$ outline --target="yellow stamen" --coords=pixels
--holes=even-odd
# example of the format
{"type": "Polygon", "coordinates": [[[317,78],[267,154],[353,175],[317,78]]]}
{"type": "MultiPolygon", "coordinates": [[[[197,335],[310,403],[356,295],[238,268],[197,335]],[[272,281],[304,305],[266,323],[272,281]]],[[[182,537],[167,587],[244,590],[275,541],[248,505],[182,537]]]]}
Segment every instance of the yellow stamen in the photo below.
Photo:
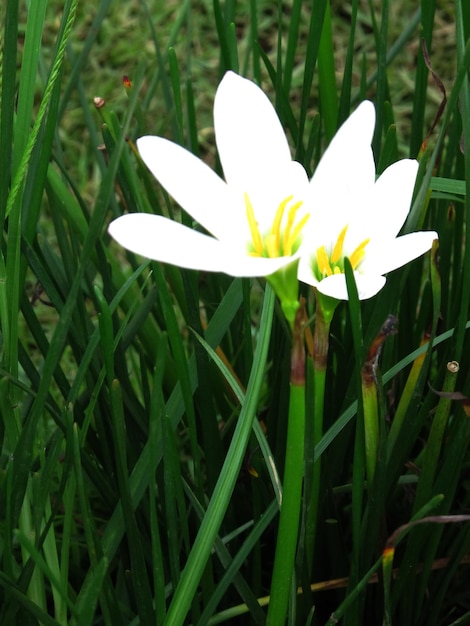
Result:
{"type": "Polygon", "coordinates": [[[247,193],[245,193],[244,196],[246,208],[246,213],[249,226],[254,247],[254,252],[253,256],[261,256],[263,249],[263,241],[255,218],[254,211],[252,204],[247,193]]]}
{"type": "Polygon", "coordinates": [[[284,255],[288,256],[292,254],[292,248],[305,225],[309,219],[310,215],[306,213],[303,218],[299,221],[293,230],[289,232],[289,237],[287,237],[287,233],[285,234],[284,241],[284,255]]]}
{"type": "MultiPolygon", "coordinates": [[[[291,195],[284,199],[280,204],[277,210],[271,229],[271,233],[275,238],[275,247],[278,252],[274,256],[279,256],[280,247],[281,243],[281,227],[282,221],[287,204],[291,201],[293,196],[291,195]]],[[[290,210],[289,213],[290,216],[290,210]]],[[[271,256],[271,254],[268,255],[271,256]]]]}
{"type": "Polygon", "coordinates": [[[349,257],[352,268],[355,269],[363,258],[365,254],[365,248],[369,242],[371,238],[366,238],[353,252],[349,257]]]}
{"type": "Polygon", "coordinates": [[[246,214],[249,226],[251,237],[251,242],[248,252],[249,256],[275,258],[282,256],[291,256],[295,250],[296,243],[300,236],[303,228],[310,217],[308,214],[303,216],[299,222],[295,224],[295,219],[303,202],[299,201],[293,204],[289,209],[286,216],[287,208],[293,199],[293,195],[286,197],[279,205],[276,211],[272,225],[268,233],[263,235],[260,231],[259,225],[255,217],[254,209],[248,194],[245,192],[244,197],[246,208],[246,214]]]}
{"type": "Polygon", "coordinates": [[[286,255],[290,255],[290,250],[295,240],[292,236],[292,229],[294,226],[294,222],[297,212],[304,202],[298,201],[292,205],[288,213],[286,227],[285,225],[283,244],[284,249],[283,254],[286,255]],[[289,252],[285,251],[289,249],[289,252]]]}
{"type": "Polygon", "coordinates": [[[344,242],[346,234],[348,228],[347,224],[342,230],[339,235],[330,258],[332,263],[335,264],[338,262],[343,255],[343,250],[344,242]]]}
{"type": "Polygon", "coordinates": [[[279,248],[277,244],[277,237],[274,233],[270,233],[270,234],[266,236],[264,242],[267,253],[269,258],[275,258],[279,256],[279,248]]]}
{"type": "Polygon", "coordinates": [[[330,276],[332,275],[332,271],[326,251],[324,246],[322,246],[317,249],[317,259],[319,272],[323,276],[325,275],[330,276]]]}

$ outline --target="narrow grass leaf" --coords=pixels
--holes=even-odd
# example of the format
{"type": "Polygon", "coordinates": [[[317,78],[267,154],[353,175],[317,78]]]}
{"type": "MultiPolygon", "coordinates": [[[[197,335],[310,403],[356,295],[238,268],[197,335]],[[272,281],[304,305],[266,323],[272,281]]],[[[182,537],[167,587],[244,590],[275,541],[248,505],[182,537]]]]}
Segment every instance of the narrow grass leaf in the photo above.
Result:
{"type": "MultiPolygon", "coordinates": [[[[45,626],[61,626],[60,623],[53,618],[45,611],[32,601],[12,584],[11,580],[7,578],[3,572],[0,572],[0,584],[8,595],[16,600],[20,606],[27,615],[32,616],[45,626]]],[[[13,620],[17,616],[12,616],[13,620]]]]}
{"type": "Polygon", "coordinates": [[[77,599],[76,606],[76,610],[77,618],[70,621],[70,626],[92,626],[96,608],[108,567],[108,561],[103,557],[92,569],[87,584],[83,586],[77,599]]]}
{"type": "Polygon", "coordinates": [[[195,591],[210,553],[211,546],[217,534],[228,504],[242,461],[255,413],[264,372],[272,320],[272,313],[274,305],[274,294],[267,285],[264,300],[258,342],[251,375],[247,389],[247,401],[243,406],[221,473],[187,562],[169,609],[165,623],[175,626],[183,623],[190,606],[195,591]]]}
{"type": "Polygon", "coordinates": [[[154,623],[154,614],[148,574],[145,562],[145,554],[140,530],[137,523],[136,514],[132,502],[129,486],[129,473],[127,455],[128,439],[126,428],[121,388],[117,380],[113,380],[110,387],[111,397],[111,411],[113,422],[114,454],[119,491],[127,533],[126,534],[131,565],[130,579],[136,597],[137,609],[141,622],[145,624],[154,623]]]}
{"type": "Polygon", "coordinates": [[[337,129],[338,103],[336,79],[335,66],[334,60],[332,27],[330,2],[327,0],[325,7],[325,11],[318,55],[318,67],[320,86],[320,94],[321,114],[327,142],[329,143],[333,137],[337,129]]]}

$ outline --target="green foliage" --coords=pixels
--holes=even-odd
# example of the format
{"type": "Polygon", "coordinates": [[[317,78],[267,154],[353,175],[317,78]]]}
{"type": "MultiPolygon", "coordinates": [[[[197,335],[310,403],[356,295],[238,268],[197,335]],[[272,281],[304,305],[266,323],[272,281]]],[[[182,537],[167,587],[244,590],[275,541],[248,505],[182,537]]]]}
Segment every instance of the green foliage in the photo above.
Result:
{"type": "MultiPolygon", "coordinates": [[[[336,129],[363,97],[372,98],[379,114],[374,147],[379,172],[401,156],[419,157],[420,167],[414,201],[404,232],[428,227],[439,232],[439,249],[392,273],[376,298],[359,302],[348,265],[349,302],[339,304],[329,327],[327,370],[319,371],[306,359],[306,475],[295,582],[290,593],[288,624],[389,624],[433,626],[466,623],[470,601],[466,582],[470,547],[468,508],[470,357],[468,334],[470,301],[470,175],[469,8],[467,0],[413,3],[318,0],[275,4],[253,0],[246,6],[233,2],[100,2],[96,8],[76,0],[7,0],[1,5],[0,159],[0,623],[8,625],[153,625],[264,624],[272,575],[283,478],[289,403],[290,329],[264,280],[233,279],[143,261],[112,243],[105,228],[114,217],[138,209],[180,219],[180,210],[150,176],[137,154],[134,140],[144,133],[164,135],[184,145],[219,170],[212,129],[212,99],[223,72],[232,68],[260,83],[275,104],[297,157],[311,173],[336,129]],[[373,361],[373,390],[363,382],[370,347],[390,314],[398,319],[398,333],[387,335],[380,356],[373,361]],[[438,119],[443,93],[432,74],[445,84],[447,103],[438,119]]],[[[315,325],[315,297],[305,289],[309,317],[307,344],[315,325]]]]}

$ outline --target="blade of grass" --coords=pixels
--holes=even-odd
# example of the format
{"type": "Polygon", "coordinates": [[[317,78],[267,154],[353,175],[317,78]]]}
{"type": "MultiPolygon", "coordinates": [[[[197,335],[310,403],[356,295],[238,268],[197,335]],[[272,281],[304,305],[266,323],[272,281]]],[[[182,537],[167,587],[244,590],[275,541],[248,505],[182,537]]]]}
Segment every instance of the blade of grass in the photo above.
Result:
{"type": "Polygon", "coordinates": [[[173,626],[182,625],[192,602],[196,589],[210,553],[213,542],[217,534],[228,504],[242,461],[257,405],[265,365],[271,327],[274,296],[271,290],[267,285],[263,306],[263,311],[260,324],[259,340],[254,359],[253,367],[247,390],[247,401],[243,406],[220,476],[215,488],[204,518],[169,608],[165,622],[173,626]]]}
{"type": "Polygon", "coordinates": [[[347,51],[344,67],[338,109],[338,125],[345,121],[349,113],[351,104],[352,88],[352,79],[354,55],[355,42],[358,7],[358,0],[353,0],[351,6],[351,20],[347,51]]]}
{"type": "Polygon", "coordinates": [[[318,53],[318,62],[319,82],[321,114],[324,125],[326,139],[329,144],[337,129],[338,103],[335,68],[333,46],[333,39],[330,2],[327,0],[325,7],[325,12],[318,53]]]}
{"type": "MultiPolygon", "coordinates": [[[[204,626],[214,614],[219,603],[224,597],[230,585],[233,584],[246,604],[251,617],[257,624],[263,624],[265,620],[265,614],[261,609],[250,587],[239,571],[253,549],[277,513],[277,504],[275,500],[255,525],[241,547],[233,558],[231,556],[222,539],[217,537],[214,548],[221,562],[225,569],[225,573],[202,613],[196,626],[204,626]]],[[[199,518],[202,522],[205,512],[186,483],[185,487],[199,518]]]]}
{"type": "Polygon", "coordinates": [[[303,77],[301,104],[298,125],[298,134],[293,137],[296,145],[296,158],[302,163],[304,155],[304,150],[302,141],[309,110],[309,100],[313,82],[314,72],[318,56],[321,36],[326,8],[326,0],[315,0],[312,4],[312,8],[307,39],[306,59],[303,77]]]}
{"type": "MultiPolygon", "coordinates": [[[[470,225],[470,122],[469,118],[470,110],[470,91],[468,81],[463,81],[460,93],[460,104],[462,120],[464,153],[464,161],[466,188],[465,217],[465,223],[470,225]]],[[[459,74],[463,71],[467,72],[470,65],[470,40],[466,40],[464,29],[464,16],[461,2],[457,1],[456,8],[457,50],[459,66],[459,74]]],[[[453,348],[455,361],[460,361],[463,348],[463,338],[465,330],[465,322],[469,308],[470,298],[470,291],[464,287],[461,294],[460,309],[453,348]]],[[[467,237],[464,242],[464,250],[462,274],[462,285],[468,285],[470,280],[470,241],[467,237]]],[[[449,97],[448,108],[452,106],[449,97]]],[[[451,99],[453,94],[452,90],[451,99]]]]}
{"type": "MultiPolygon", "coordinates": [[[[380,160],[381,144],[381,140],[384,128],[384,108],[385,102],[388,97],[387,70],[387,44],[388,30],[389,8],[389,0],[384,0],[382,6],[380,30],[377,33],[376,48],[377,58],[377,90],[375,99],[376,113],[376,122],[373,141],[373,145],[375,157],[378,161],[380,160]]],[[[371,13],[373,14],[372,2],[369,2],[371,9],[371,13]]]]}
{"type": "Polygon", "coordinates": [[[202,492],[201,453],[197,439],[197,433],[196,416],[193,398],[193,391],[191,385],[191,380],[188,363],[179,328],[176,316],[162,269],[158,264],[153,264],[153,271],[159,293],[169,339],[175,361],[178,376],[184,401],[190,441],[192,460],[194,464],[194,472],[197,488],[198,497],[202,498],[202,492]]]}
{"type": "MultiPolygon", "coordinates": [[[[290,92],[292,83],[295,61],[295,56],[299,43],[299,36],[301,17],[302,2],[299,0],[294,0],[291,7],[291,13],[289,19],[287,38],[287,45],[285,54],[285,58],[283,66],[283,86],[286,93],[290,92]]],[[[283,4],[279,2],[279,7],[282,9],[283,4]]]]}
{"type": "MultiPolygon", "coordinates": [[[[423,54],[419,53],[417,57],[417,63],[415,76],[414,101],[412,116],[412,127],[410,145],[410,155],[418,155],[422,144],[424,132],[424,115],[425,115],[428,85],[428,70],[426,66],[423,54]]],[[[432,46],[432,38],[435,19],[435,13],[436,5],[435,0],[422,0],[420,4],[421,8],[421,36],[425,42],[428,50],[431,54],[432,46]]]]}
{"type": "Polygon", "coordinates": [[[0,225],[4,223],[12,167],[11,150],[13,143],[13,137],[15,106],[15,96],[17,73],[17,55],[19,4],[16,0],[7,0],[5,7],[4,33],[2,43],[1,88],[0,131],[0,161],[3,165],[0,169],[0,225]]]}

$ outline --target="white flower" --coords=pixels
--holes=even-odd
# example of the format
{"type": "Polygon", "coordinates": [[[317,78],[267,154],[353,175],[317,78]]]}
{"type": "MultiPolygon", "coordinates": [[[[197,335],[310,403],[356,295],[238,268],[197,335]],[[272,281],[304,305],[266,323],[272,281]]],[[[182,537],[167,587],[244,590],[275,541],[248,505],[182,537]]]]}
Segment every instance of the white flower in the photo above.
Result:
{"type": "Polygon", "coordinates": [[[375,167],[371,144],[375,122],[375,112],[372,103],[365,100],[340,128],[322,157],[313,177],[308,201],[312,214],[304,239],[303,254],[299,266],[298,276],[301,281],[314,286],[320,293],[338,300],[348,299],[344,268],[344,258],[348,257],[352,265],[360,299],[366,299],[376,294],[386,284],[384,274],[405,264],[429,250],[437,234],[430,231],[417,232],[397,237],[409,211],[419,163],[411,159],[403,159],[391,165],[375,181],[375,167]]]}
{"type": "MultiPolygon", "coordinates": [[[[191,269],[222,272],[235,276],[270,276],[298,262],[304,227],[309,218],[305,203],[310,184],[304,168],[292,159],[286,137],[276,113],[268,99],[256,85],[232,72],[227,72],[217,89],[214,105],[214,121],[216,141],[225,179],[224,181],[202,161],[180,146],[163,138],[150,136],[139,138],[137,145],[144,162],[162,185],[188,214],[210,234],[203,233],[161,216],[138,213],[124,215],[110,224],[109,232],[121,245],[142,256],[191,269]]],[[[297,283],[294,271],[292,293],[297,294],[297,283]]]]}

